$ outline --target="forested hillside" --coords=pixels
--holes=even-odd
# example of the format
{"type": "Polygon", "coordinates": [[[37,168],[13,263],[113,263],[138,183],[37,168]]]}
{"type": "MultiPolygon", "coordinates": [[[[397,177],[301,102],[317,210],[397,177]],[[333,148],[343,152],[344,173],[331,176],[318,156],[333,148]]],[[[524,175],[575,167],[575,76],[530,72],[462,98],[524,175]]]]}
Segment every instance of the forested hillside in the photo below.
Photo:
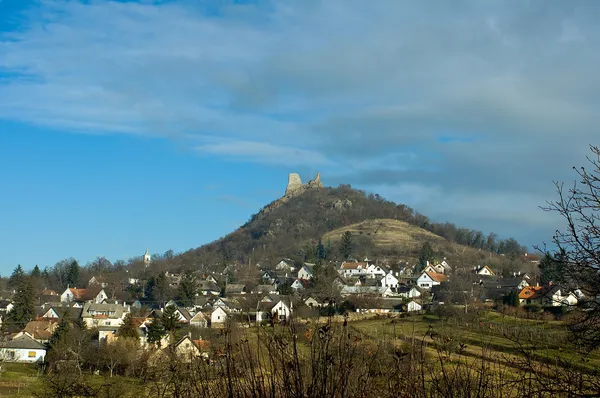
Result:
{"type": "MultiPolygon", "coordinates": [[[[378,195],[369,194],[343,185],[336,188],[311,189],[277,206],[268,205],[255,215],[238,230],[214,242],[181,254],[178,262],[185,267],[196,267],[220,264],[259,262],[271,262],[286,256],[301,262],[310,256],[311,251],[317,250],[322,237],[334,230],[369,220],[381,219],[400,220],[443,238],[448,242],[498,254],[523,254],[527,249],[513,239],[499,240],[494,233],[485,234],[481,231],[458,227],[452,223],[434,223],[408,206],[383,199],[378,195]]],[[[396,255],[400,252],[406,255],[414,254],[414,247],[403,247],[403,242],[398,240],[397,245],[374,245],[372,241],[357,233],[353,243],[355,255],[368,253],[373,256],[396,255]]],[[[327,250],[329,259],[341,260],[336,239],[326,239],[322,240],[321,245],[327,250]]]]}

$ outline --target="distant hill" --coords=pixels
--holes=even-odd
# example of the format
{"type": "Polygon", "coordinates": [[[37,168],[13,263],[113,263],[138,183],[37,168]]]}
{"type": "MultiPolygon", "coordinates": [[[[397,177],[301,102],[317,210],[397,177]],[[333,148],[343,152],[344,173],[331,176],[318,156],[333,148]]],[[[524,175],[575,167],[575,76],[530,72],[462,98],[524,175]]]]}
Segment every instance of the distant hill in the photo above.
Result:
{"type": "Polygon", "coordinates": [[[480,231],[457,227],[451,223],[433,223],[425,216],[405,205],[386,200],[379,196],[354,189],[347,185],[342,185],[336,188],[322,187],[319,177],[301,187],[294,178],[294,191],[269,204],[252,216],[249,221],[237,230],[216,241],[180,254],[178,263],[182,266],[195,268],[221,266],[232,263],[254,263],[261,262],[274,263],[283,258],[290,258],[297,261],[306,261],[307,253],[314,249],[320,238],[325,246],[330,244],[328,259],[339,260],[336,250],[338,240],[345,231],[352,232],[356,256],[382,256],[404,258],[416,257],[421,244],[427,240],[441,253],[451,255],[458,253],[469,254],[482,251],[495,254],[522,254],[527,250],[513,239],[497,240],[494,234],[485,235],[480,231]]]}

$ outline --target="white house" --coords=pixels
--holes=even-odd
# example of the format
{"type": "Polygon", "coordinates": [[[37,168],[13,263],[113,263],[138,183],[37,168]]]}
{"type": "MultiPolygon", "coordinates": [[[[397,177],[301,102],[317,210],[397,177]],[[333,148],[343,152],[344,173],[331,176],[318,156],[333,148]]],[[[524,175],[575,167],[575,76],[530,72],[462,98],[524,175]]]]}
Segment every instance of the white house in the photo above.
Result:
{"type": "Polygon", "coordinates": [[[479,275],[486,276],[494,276],[495,274],[488,265],[482,266],[484,267],[479,266],[475,268],[475,272],[479,275]]]}
{"type": "Polygon", "coordinates": [[[388,273],[386,268],[385,270],[385,268],[375,264],[368,264],[366,268],[366,275],[371,278],[383,277],[388,273]]]}
{"type": "Polygon", "coordinates": [[[420,297],[422,293],[421,292],[417,287],[412,287],[408,293],[408,297],[411,298],[415,298],[420,297]]]}
{"type": "Polygon", "coordinates": [[[390,272],[381,278],[380,282],[382,287],[390,287],[394,288],[398,286],[398,280],[393,274],[391,270],[390,272]]]}
{"type": "Polygon", "coordinates": [[[199,311],[191,318],[190,322],[189,322],[192,327],[204,328],[208,327],[208,318],[200,311],[199,311]]]}
{"type": "Polygon", "coordinates": [[[287,262],[284,258],[284,260],[281,260],[275,267],[276,270],[282,271],[286,271],[290,272],[294,270],[291,260],[287,260],[287,262]]]}
{"type": "Polygon", "coordinates": [[[416,282],[418,287],[426,289],[429,289],[435,285],[439,285],[443,282],[447,281],[448,278],[445,275],[433,272],[423,271],[419,277],[416,282]]]}
{"type": "Polygon", "coordinates": [[[223,325],[226,321],[228,319],[229,315],[222,307],[216,307],[213,311],[211,315],[211,326],[213,327],[217,327],[223,325]]]}
{"type": "Polygon", "coordinates": [[[313,272],[314,264],[308,263],[304,263],[304,264],[298,273],[298,279],[310,280],[313,276],[313,272]]]}
{"type": "Polygon", "coordinates": [[[28,363],[43,362],[46,354],[46,347],[32,338],[32,337],[27,334],[26,333],[9,341],[0,342],[0,360],[3,360],[7,362],[21,362],[28,363]]]}
{"type": "Polygon", "coordinates": [[[413,300],[412,300],[407,304],[406,305],[406,310],[407,312],[420,311],[422,310],[422,306],[413,300]]]}
{"type": "Polygon", "coordinates": [[[109,298],[102,288],[97,288],[93,287],[87,289],[67,288],[61,295],[61,303],[70,303],[74,302],[78,303],[91,302],[98,304],[102,303],[105,300],[109,298]]]}
{"type": "Polygon", "coordinates": [[[303,302],[309,307],[320,307],[322,306],[320,302],[313,297],[309,297],[303,302]]]}
{"type": "Polygon", "coordinates": [[[340,266],[338,272],[341,276],[348,277],[366,275],[368,264],[367,262],[345,261],[340,266]]]}
{"type": "Polygon", "coordinates": [[[307,284],[307,281],[302,279],[298,278],[291,284],[291,288],[295,290],[300,290],[305,288],[307,284]]]}
{"type": "Polygon", "coordinates": [[[435,270],[435,272],[443,274],[449,274],[452,270],[452,269],[445,259],[443,261],[437,264],[433,267],[435,270]]]}
{"type": "Polygon", "coordinates": [[[119,327],[123,322],[125,315],[130,311],[130,307],[117,304],[97,304],[88,302],[84,304],[81,315],[81,317],[87,328],[91,328],[103,326],[108,327],[119,327]]]}
{"type": "Polygon", "coordinates": [[[290,306],[286,304],[282,299],[276,303],[260,303],[259,310],[257,311],[256,318],[257,322],[262,322],[263,320],[267,320],[270,316],[272,317],[277,316],[280,321],[288,320],[292,312],[290,306]]]}

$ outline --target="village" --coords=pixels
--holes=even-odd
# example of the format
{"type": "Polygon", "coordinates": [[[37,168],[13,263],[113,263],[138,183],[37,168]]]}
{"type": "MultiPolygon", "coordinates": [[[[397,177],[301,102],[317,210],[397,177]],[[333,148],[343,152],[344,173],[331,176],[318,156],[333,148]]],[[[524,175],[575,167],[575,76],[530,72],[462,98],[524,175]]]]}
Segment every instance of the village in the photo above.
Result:
{"type": "MultiPolygon", "coordinates": [[[[248,284],[229,282],[236,269],[247,265],[229,265],[220,272],[194,272],[194,297],[186,303],[173,299],[158,301],[143,297],[133,299],[127,294],[110,294],[109,284],[100,276],[92,276],[85,287],[68,287],[63,291],[44,289],[36,299],[35,316],[23,329],[4,336],[0,344],[0,359],[4,362],[44,363],[49,342],[62,320],[77,322],[93,332],[97,345],[110,345],[118,340],[125,321],[136,326],[141,349],[160,351],[170,349],[185,357],[208,357],[209,347],[203,336],[205,330],[222,328],[232,322],[242,327],[265,327],[286,323],[292,318],[299,321],[337,315],[352,319],[358,317],[423,313],[447,306],[467,307],[474,304],[496,309],[502,306],[522,307],[532,312],[549,311],[558,315],[585,303],[585,297],[577,287],[549,283],[541,286],[536,275],[519,271],[506,275],[500,275],[488,265],[476,265],[471,268],[454,269],[446,259],[430,263],[410,265],[403,263],[391,268],[365,258],[362,262],[354,259],[325,267],[336,271],[325,281],[326,288],[315,289],[315,272],[323,273],[323,266],[310,263],[298,264],[283,258],[276,264],[268,266],[256,265],[253,274],[259,278],[248,284]],[[166,311],[175,316],[179,331],[177,339],[165,331],[158,338],[150,337],[152,324],[160,320],[166,311]]],[[[0,316],[3,321],[15,306],[9,296],[0,300],[0,316]]],[[[163,271],[162,275],[176,291],[184,275],[163,271]]],[[[148,282],[134,278],[127,278],[120,283],[127,286],[125,293],[148,282]]],[[[151,266],[151,256],[146,252],[143,259],[146,266],[151,266]]]]}

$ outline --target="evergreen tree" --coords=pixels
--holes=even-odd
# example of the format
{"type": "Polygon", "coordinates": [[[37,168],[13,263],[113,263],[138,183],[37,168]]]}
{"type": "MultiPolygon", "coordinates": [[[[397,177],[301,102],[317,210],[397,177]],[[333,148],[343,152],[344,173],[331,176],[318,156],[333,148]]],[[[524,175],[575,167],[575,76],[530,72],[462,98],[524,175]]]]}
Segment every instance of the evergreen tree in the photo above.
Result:
{"type": "Polygon", "coordinates": [[[118,337],[129,338],[139,340],[138,328],[133,317],[132,313],[127,313],[123,319],[123,323],[118,330],[118,337]]]}
{"type": "Polygon", "coordinates": [[[25,274],[20,264],[13,270],[13,272],[9,279],[9,287],[16,287],[20,286],[22,282],[25,278],[25,274]]]}
{"type": "Polygon", "coordinates": [[[198,289],[198,285],[196,276],[191,270],[187,270],[183,275],[177,290],[177,300],[179,304],[185,307],[189,307],[193,305],[198,289]]]}
{"type": "Polygon", "coordinates": [[[345,231],[341,238],[340,247],[339,251],[342,258],[345,260],[351,257],[354,248],[352,235],[350,231],[345,231]]]}
{"type": "Polygon", "coordinates": [[[164,304],[170,296],[171,289],[167,278],[165,272],[161,272],[155,277],[150,278],[146,286],[145,291],[145,297],[149,300],[155,303],[159,303],[164,304]]]}
{"type": "Polygon", "coordinates": [[[6,316],[6,321],[2,324],[6,326],[5,330],[12,332],[22,330],[27,324],[29,322],[35,318],[35,293],[31,283],[28,278],[24,278],[18,287],[13,302],[14,307],[6,316]]]}
{"type": "Polygon", "coordinates": [[[171,305],[164,308],[163,313],[161,318],[161,322],[164,329],[167,333],[168,332],[172,337],[176,329],[178,329],[180,325],[179,320],[179,315],[177,311],[177,307],[171,305]]]}
{"type": "Polygon", "coordinates": [[[41,273],[40,269],[38,265],[35,265],[35,266],[31,272],[30,276],[32,277],[30,278],[39,278],[41,277],[41,273]]]}
{"type": "Polygon", "coordinates": [[[69,266],[67,276],[67,281],[68,285],[72,287],[76,287],[79,281],[80,267],[77,261],[73,260],[69,266]]]}
{"type": "Polygon", "coordinates": [[[153,344],[157,344],[160,348],[160,341],[166,334],[165,328],[164,328],[160,319],[159,318],[155,318],[148,324],[147,329],[147,339],[148,343],[153,344]]]}
{"type": "Polygon", "coordinates": [[[540,281],[544,286],[550,282],[558,284],[565,282],[565,275],[566,263],[565,259],[566,255],[564,250],[556,252],[553,257],[550,253],[546,253],[539,264],[540,274],[540,281]]]}
{"type": "Polygon", "coordinates": [[[325,260],[327,256],[327,253],[324,245],[323,244],[321,239],[319,239],[318,242],[316,250],[316,256],[318,260],[325,260]]]}
{"type": "Polygon", "coordinates": [[[64,339],[71,329],[71,325],[68,319],[63,318],[56,328],[48,341],[48,345],[49,349],[52,349],[58,345],[60,341],[64,339]]]}
{"type": "Polygon", "coordinates": [[[419,266],[417,271],[419,272],[424,269],[427,265],[428,262],[433,262],[434,258],[434,252],[432,247],[430,243],[429,242],[425,242],[422,246],[419,253],[418,264],[419,266]]]}

